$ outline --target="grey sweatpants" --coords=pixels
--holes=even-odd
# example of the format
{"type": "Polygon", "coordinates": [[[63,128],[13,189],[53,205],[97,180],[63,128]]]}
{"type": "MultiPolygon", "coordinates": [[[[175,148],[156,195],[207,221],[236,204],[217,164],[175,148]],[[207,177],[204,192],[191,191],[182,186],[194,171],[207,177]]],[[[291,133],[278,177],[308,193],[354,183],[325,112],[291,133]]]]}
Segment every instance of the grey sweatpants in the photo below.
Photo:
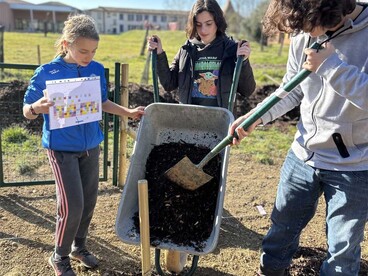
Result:
{"type": "Polygon", "coordinates": [[[93,214],[97,199],[99,178],[99,156],[100,150],[98,145],[97,147],[87,151],[81,152],[65,152],[48,150],[49,161],[54,174],[56,185],[57,213],[55,239],[55,252],[60,256],[67,256],[71,251],[72,245],[78,249],[82,249],[85,245],[88,230],[93,214]]]}

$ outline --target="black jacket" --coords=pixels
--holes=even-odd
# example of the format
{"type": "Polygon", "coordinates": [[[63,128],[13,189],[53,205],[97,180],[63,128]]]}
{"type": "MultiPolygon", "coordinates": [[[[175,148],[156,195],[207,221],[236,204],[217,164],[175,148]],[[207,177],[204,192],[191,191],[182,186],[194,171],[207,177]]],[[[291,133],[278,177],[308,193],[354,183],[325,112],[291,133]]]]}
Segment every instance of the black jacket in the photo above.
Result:
{"type": "MultiPolygon", "coordinates": [[[[170,67],[169,67],[166,53],[164,52],[157,56],[157,72],[161,84],[166,91],[172,91],[178,88],[179,94],[179,103],[191,104],[191,92],[193,84],[193,67],[194,63],[193,58],[193,53],[195,50],[196,45],[195,45],[187,39],[187,42],[180,48],[173,61],[170,67]]],[[[237,58],[236,54],[237,48],[237,43],[228,37],[224,37],[224,51],[219,72],[218,90],[217,99],[219,108],[220,107],[228,108],[228,104],[232,82],[232,80],[237,58]]],[[[253,93],[255,89],[255,82],[252,69],[248,60],[244,60],[239,79],[237,92],[247,97],[253,93]]]]}

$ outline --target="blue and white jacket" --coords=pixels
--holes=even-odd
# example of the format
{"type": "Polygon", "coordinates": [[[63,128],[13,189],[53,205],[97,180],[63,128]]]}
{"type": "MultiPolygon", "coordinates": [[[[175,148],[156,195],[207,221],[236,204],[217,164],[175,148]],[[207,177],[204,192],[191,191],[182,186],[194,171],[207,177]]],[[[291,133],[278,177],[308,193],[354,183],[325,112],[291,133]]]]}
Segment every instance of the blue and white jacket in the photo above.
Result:
{"type": "MultiPolygon", "coordinates": [[[[24,97],[24,104],[32,104],[44,96],[43,91],[46,87],[46,81],[52,80],[86,77],[100,76],[101,94],[102,103],[107,100],[107,87],[103,65],[97,62],[92,61],[85,67],[70,63],[66,63],[60,55],[47,64],[42,65],[36,69],[35,73],[31,79],[24,97]]],[[[43,147],[49,149],[57,151],[78,152],[89,150],[99,145],[104,138],[98,121],[88,123],[59,129],[50,130],[49,123],[49,114],[43,114],[44,119],[43,128],[42,143],[43,147]]]]}

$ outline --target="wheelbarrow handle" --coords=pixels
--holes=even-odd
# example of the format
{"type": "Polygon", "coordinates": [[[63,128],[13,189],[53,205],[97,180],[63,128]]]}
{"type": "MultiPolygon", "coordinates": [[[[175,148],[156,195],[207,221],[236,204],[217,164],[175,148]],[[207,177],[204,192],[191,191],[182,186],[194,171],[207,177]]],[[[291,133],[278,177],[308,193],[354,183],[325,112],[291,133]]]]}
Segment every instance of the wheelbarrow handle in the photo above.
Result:
{"type": "MultiPolygon", "coordinates": [[[[247,129],[260,118],[272,107],[283,98],[285,97],[312,72],[303,68],[298,74],[294,76],[291,80],[284,85],[282,90],[276,94],[276,93],[271,96],[260,106],[247,118],[240,124],[237,128],[247,129]]],[[[221,152],[224,148],[232,143],[233,138],[239,138],[235,130],[234,133],[228,135],[207,154],[204,159],[200,162],[198,166],[202,167],[210,160],[216,155],[221,152]]],[[[314,42],[310,48],[315,49],[320,49],[321,47],[320,43],[314,42]]]]}
{"type": "MultiPolygon", "coordinates": [[[[159,102],[159,91],[157,73],[157,48],[153,50],[151,54],[152,70],[153,87],[154,93],[154,101],[155,103],[159,102]]],[[[157,42],[157,38],[154,38],[154,41],[157,42]]]]}

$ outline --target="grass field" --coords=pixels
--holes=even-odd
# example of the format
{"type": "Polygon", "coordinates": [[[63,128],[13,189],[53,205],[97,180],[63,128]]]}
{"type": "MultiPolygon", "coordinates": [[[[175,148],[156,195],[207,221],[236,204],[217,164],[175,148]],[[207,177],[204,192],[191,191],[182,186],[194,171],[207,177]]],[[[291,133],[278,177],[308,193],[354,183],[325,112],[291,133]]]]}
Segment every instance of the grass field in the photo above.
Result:
{"type": "MultiPolygon", "coordinates": [[[[105,67],[110,69],[110,76],[114,77],[114,68],[116,62],[129,64],[129,82],[140,83],[146,62],[147,50],[144,56],[140,55],[145,36],[145,31],[141,30],[135,30],[116,35],[101,35],[98,49],[95,58],[99,62],[103,63],[105,67]]],[[[4,63],[27,64],[36,64],[49,62],[55,55],[55,51],[54,44],[61,34],[55,34],[49,33],[46,38],[43,33],[20,33],[6,32],[4,36],[4,63]]],[[[285,72],[285,67],[287,56],[288,47],[284,47],[281,57],[277,55],[279,49],[279,45],[273,45],[266,47],[261,51],[259,44],[253,41],[251,44],[252,51],[250,59],[258,85],[259,86],[272,82],[266,75],[267,75],[279,81],[285,72]]],[[[163,47],[171,61],[180,47],[186,40],[184,31],[156,31],[153,33],[159,35],[163,43],[163,47]]]]}

